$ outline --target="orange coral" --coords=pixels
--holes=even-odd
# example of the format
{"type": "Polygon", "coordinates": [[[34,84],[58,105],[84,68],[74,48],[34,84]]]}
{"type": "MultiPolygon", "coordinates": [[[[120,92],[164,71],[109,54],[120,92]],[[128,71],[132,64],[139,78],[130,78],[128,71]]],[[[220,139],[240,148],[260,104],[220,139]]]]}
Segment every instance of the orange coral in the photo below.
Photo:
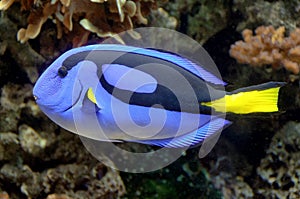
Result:
{"type": "Polygon", "coordinates": [[[0,3],[0,10],[5,10],[9,8],[14,2],[14,0],[1,0],[0,3]]]}
{"type": "Polygon", "coordinates": [[[247,64],[254,66],[258,66],[271,65],[275,69],[276,69],[282,66],[293,73],[297,75],[300,71],[300,29],[298,28],[291,32],[289,36],[285,37],[285,27],[280,27],[276,29],[272,26],[259,26],[255,31],[256,35],[253,35],[252,31],[246,28],[242,33],[244,41],[238,41],[233,45],[231,47],[230,51],[230,55],[234,58],[240,63],[247,64]]]}
{"type": "Polygon", "coordinates": [[[9,199],[9,195],[5,192],[1,192],[3,193],[0,193],[0,199],[9,199]]]}
{"type": "MultiPolygon", "coordinates": [[[[27,28],[21,28],[18,32],[17,37],[20,42],[23,43],[30,39],[36,38],[46,20],[50,18],[57,26],[57,37],[61,38],[63,34],[73,31],[74,23],[81,25],[82,30],[77,32],[81,35],[77,34],[75,39],[71,39],[77,42],[74,46],[82,45],[86,40],[89,32],[94,32],[100,37],[107,37],[123,31],[133,29],[133,24],[147,24],[147,20],[144,16],[149,13],[150,8],[156,8],[156,1],[140,0],[131,1],[133,0],[47,0],[43,1],[35,0],[21,0],[21,9],[30,11],[27,28]]],[[[14,1],[15,0],[0,0],[0,10],[5,10],[9,8],[14,1]]]]}

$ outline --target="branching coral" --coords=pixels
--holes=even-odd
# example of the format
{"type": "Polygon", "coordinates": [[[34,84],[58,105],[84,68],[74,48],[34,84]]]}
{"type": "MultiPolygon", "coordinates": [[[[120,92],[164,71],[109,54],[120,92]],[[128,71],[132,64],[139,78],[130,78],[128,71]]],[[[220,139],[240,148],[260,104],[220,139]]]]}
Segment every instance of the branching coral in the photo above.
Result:
{"type": "Polygon", "coordinates": [[[238,41],[233,45],[231,47],[230,51],[230,55],[234,58],[240,63],[249,64],[253,66],[258,66],[271,65],[275,69],[279,68],[283,66],[288,70],[297,75],[300,71],[300,29],[298,28],[291,32],[289,36],[285,38],[285,27],[280,27],[276,29],[271,26],[259,26],[255,31],[256,35],[253,35],[252,31],[246,28],[242,33],[244,41],[238,41]]]}
{"type": "Polygon", "coordinates": [[[5,10],[9,8],[14,2],[14,0],[1,0],[0,3],[0,10],[5,10]]]}
{"type": "MultiPolygon", "coordinates": [[[[27,28],[21,28],[18,32],[17,37],[20,42],[23,43],[30,39],[36,38],[46,20],[50,18],[57,26],[57,37],[61,38],[63,34],[72,31],[75,23],[80,25],[86,31],[78,31],[78,33],[82,35],[76,35],[73,41],[73,45],[76,46],[82,45],[86,41],[88,32],[94,32],[100,37],[107,37],[123,31],[132,29],[134,24],[147,24],[148,22],[144,16],[149,14],[151,8],[156,8],[156,1],[140,0],[135,1],[127,0],[48,0],[44,1],[36,0],[29,1],[21,0],[21,8],[30,12],[28,19],[28,24],[27,28]],[[83,38],[80,40],[77,38],[83,38]]],[[[14,0],[0,0],[0,10],[6,10],[11,6],[14,0]]]]}

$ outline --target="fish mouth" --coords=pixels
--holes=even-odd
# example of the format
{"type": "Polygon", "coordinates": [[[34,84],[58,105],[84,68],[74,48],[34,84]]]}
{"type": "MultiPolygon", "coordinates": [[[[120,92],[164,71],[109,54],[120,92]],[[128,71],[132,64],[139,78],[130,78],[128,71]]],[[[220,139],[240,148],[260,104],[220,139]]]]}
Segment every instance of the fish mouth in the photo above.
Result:
{"type": "Polygon", "coordinates": [[[78,82],[79,80],[80,90],[78,94],[76,99],[71,101],[74,102],[62,112],[65,112],[69,110],[75,106],[79,101],[80,97],[82,93],[83,87],[82,83],[80,81],[79,79],[78,82]]]}

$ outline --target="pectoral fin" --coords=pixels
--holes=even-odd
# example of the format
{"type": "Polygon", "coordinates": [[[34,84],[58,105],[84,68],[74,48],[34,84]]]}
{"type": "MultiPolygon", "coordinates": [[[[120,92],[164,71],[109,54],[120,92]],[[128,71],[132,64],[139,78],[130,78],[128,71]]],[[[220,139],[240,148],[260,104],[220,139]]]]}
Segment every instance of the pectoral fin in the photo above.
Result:
{"type": "Polygon", "coordinates": [[[93,88],[89,88],[86,93],[83,100],[82,105],[82,110],[86,112],[98,112],[101,108],[98,106],[96,98],[94,93],[92,89],[93,88]]]}

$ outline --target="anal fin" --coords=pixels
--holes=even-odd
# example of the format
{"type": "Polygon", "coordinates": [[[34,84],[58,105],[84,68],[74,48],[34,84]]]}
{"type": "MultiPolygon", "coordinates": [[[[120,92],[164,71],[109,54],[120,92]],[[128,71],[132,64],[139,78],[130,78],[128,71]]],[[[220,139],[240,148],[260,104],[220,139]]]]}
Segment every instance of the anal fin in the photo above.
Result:
{"type": "Polygon", "coordinates": [[[221,132],[223,128],[231,124],[231,122],[222,118],[214,118],[209,122],[202,126],[198,129],[185,135],[182,135],[177,137],[164,139],[148,140],[136,140],[132,142],[135,142],[145,144],[171,148],[180,148],[193,146],[198,144],[202,142],[207,138],[211,136],[216,133],[221,132]]]}

